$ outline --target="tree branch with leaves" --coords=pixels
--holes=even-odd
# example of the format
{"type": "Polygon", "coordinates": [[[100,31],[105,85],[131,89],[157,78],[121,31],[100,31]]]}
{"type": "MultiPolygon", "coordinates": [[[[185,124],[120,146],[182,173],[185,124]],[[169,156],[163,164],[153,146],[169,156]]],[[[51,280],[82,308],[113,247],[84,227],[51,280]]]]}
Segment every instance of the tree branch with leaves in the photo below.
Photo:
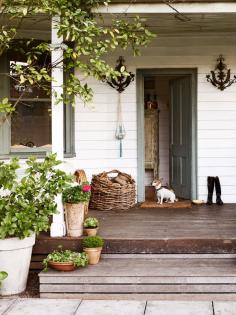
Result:
{"type": "MultiPolygon", "coordinates": [[[[121,74],[106,62],[106,56],[118,48],[126,49],[131,48],[135,56],[138,55],[140,46],[146,46],[154,36],[144,25],[144,21],[138,17],[133,18],[131,22],[125,13],[120,19],[114,18],[107,25],[96,9],[100,6],[109,6],[110,1],[98,0],[5,0],[0,2],[0,57],[5,54],[11,51],[17,51],[25,56],[26,62],[24,65],[15,65],[13,69],[8,73],[3,73],[2,76],[9,77],[17,82],[15,84],[31,87],[35,87],[43,89],[50,96],[52,92],[50,84],[52,80],[51,72],[54,67],[58,66],[57,62],[52,65],[50,56],[52,49],[49,41],[36,41],[32,38],[23,38],[21,30],[25,23],[32,17],[39,17],[50,22],[56,16],[60,16],[60,23],[56,24],[58,35],[64,39],[64,54],[63,67],[65,72],[69,74],[63,88],[64,92],[63,95],[56,95],[59,100],[63,100],[64,103],[74,105],[75,101],[74,97],[78,96],[86,103],[92,100],[93,92],[91,88],[79,77],[74,74],[74,69],[84,77],[92,76],[98,80],[102,80],[106,77],[112,78],[116,78],[121,74]]],[[[10,102],[6,95],[0,102],[0,113],[4,112],[8,115],[15,111],[18,101],[10,102]]]]}

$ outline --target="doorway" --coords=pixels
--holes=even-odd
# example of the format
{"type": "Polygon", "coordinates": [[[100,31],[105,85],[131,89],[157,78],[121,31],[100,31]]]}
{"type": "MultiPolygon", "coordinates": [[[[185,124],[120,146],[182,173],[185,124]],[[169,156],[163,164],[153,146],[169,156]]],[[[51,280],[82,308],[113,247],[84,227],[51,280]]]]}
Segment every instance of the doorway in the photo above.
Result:
{"type": "Polygon", "coordinates": [[[155,198],[151,184],[154,178],[162,178],[163,185],[173,188],[178,198],[189,199],[197,198],[197,177],[196,154],[197,150],[196,131],[197,118],[196,103],[196,69],[190,69],[182,70],[180,69],[157,69],[153,70],[137,70],[138,118],[138,201],[143,201],[147,199],[155,198]]]}

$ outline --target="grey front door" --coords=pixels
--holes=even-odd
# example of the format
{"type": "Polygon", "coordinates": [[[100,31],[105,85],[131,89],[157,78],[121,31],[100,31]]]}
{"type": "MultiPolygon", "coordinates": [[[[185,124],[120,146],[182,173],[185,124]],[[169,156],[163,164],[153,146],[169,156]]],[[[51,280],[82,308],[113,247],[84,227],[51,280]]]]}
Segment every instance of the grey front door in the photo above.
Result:
{"type": "Polygon", "coordinates": [[[171,80],[170,85],[170,159],[170,183],[175,192],[178,197],[189,199],[191,198],[191,139],[191,102],[192,98],[191,93],[191,76],[186,76],[171,80]]]}

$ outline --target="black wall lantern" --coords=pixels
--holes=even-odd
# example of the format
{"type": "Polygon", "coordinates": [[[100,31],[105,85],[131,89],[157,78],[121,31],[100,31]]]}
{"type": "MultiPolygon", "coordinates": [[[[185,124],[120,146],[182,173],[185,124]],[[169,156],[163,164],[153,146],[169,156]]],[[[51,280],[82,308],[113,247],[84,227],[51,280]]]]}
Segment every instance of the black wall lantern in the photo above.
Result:
{"type": "Polygon", "coordinates": [[[127,72],[126,67],[124,64],[125,61],[123,57],[121,55],[117,61],[117,65],[115,68],[115,70],[119,72],[120,74],[116,79],[112,79],[106,78],[105,80],[109,85],[115,89],[120,93],[124,91],[134,79],[135,75],[129,71],[127,76],[122,73],[127,72]]]}
{"type": "Polygon", "coordinates": [[[131,72],[127,72],[126,67],[124,64],[125,60],[121,55],[117,61],[117,65],[114,69],[120,73],[120,74],[116,79],[110,78],[104,78],[104,81],[107,83],[118,92],[118,98],[117,119],[117,123],[115,135],[116,139],[119,140],[120,144],[120,157],[124,156],[123,155],[122,140],[125,138],[126,134],[125,128],[123,122],[122,112],[121,99],[121,94],[130,84],[134,79],[135,75],[131,72]]]}
{"type": "Polygon", "coordinates": [[[236,78],[235,74],[233,79],[229,78],[231,77],[231,73],[230,69],[227,69],[227,65],[224,62],[225,59],[224,59],[222,55],[221,54],[217,60],[217,62],[218,62],[215,68],[215,71],[211,71],[211,74],[210,74],[206,76],[207,80],[207,81],[212,83],[212,85],[216,87],[222,91],[236,82],[236,78]]]}

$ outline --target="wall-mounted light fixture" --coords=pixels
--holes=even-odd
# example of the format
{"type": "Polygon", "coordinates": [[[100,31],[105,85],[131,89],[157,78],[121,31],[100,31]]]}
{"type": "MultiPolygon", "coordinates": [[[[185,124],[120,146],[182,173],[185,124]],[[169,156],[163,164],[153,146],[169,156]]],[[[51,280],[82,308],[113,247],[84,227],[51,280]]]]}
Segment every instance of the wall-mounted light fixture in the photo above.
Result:
{"type": "Polygon", "coordinates": [[[109,85],[115,89],[120,93],[124,91],[134,79],[135,75],[133,73],[129,72],[128,73],[126,67],[124,64],[125,61],[123,57],[121,55],[117,61],[117,65],[115,68],[115,70],[119,72],[120,74],[116,79],[110,78],[106,78],[105,80],[109,85]]]}
{"type": "Polygon", "coordinates": [[[227,69],[227,65],[224,62],[225,59],[224,59],[222,55],[221,54],[217,60],[217,64],[214,71],[211,71],[211,74],[210,74],[206,76],[207,80],[207,81],[212,83],[212,85],[216,87],[222,91],[236,82],[236,78],[235,74],[233,79],[231,79],[231,70],[229,69],[227,69]]]}
{"type": "Polygon", "coordinates": [[[106,78],[103,80],[107,83],[118,92],[118,98],[117,119],[117,123],[115,135],[116,139],[120,141],[120,157],[124,156],[123,155],[122,140],[126,137],[126,133],[123,121],[122,112],[121,99],[121,95],[120,95],[129,85],[134,79],[135,75],[131,72],[127,72],[126,66],[124,64],[125,60],[121,55],[117,61],[117,65],[114,69],[120,73],[120,74],[116,79],[112,78],[106,78]]]}

